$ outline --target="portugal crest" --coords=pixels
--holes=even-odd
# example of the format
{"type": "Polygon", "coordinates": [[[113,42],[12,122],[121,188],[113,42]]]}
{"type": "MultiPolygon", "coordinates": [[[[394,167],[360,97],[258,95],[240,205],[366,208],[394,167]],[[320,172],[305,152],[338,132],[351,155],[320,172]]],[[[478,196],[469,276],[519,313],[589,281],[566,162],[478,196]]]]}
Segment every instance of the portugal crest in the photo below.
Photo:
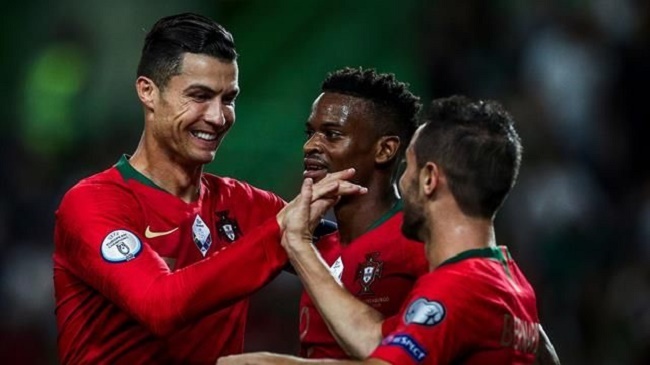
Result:
{"type": "Polygon", "coordinates": [[[229,211],[220,211],[216,212],[217,216],[218,216],[216,225],[219,237],[226,242],[231,243],[241,237],[241,232],[238,225],[237,221],[229,217],[228,216],[229,211]]]}
{"type": "Polygon", "coordinates": [[[362,288],[357,295],[374,295],[374,293],[371,289],[371,285],[375,282],[375,280],[381,277],[383,266],[383,262],[378,260],[379,252],[373,252],[366,255],[366,261],[358,266],[356,275],[356,279],[360,284],[362,288]]]}

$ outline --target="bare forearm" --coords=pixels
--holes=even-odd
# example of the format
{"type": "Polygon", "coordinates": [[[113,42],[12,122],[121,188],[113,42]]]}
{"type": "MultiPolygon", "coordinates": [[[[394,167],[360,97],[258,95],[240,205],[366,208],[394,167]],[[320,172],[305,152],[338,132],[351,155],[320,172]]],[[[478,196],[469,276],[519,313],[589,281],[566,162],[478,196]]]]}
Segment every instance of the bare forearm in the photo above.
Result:
{"type": "Polygon", "coordinates": [[[348,354],[355,358],[362,359],[367,357],[379,344],[381,340],[381,324],[383,319],[382,315],[371,307],[360,301],[341,286],[331,275],[325,264],[312,246],[304,246],[297,248],[288,247],[288,255],[296,271],[302,280],[305,287],[335,338],[348,354]]]}
{"type": "Polygon", "coordinates": [[[386,363],[380,360],[373,359],[369,359],[363,362],[357,361],[318,359],[305,359],[292,356],[263,352],[258,353],[249,353],[224,357],[218,360],[217,365],[303,365],[353,365],[357,364],[380,365],[385,365],[386,363]]]}

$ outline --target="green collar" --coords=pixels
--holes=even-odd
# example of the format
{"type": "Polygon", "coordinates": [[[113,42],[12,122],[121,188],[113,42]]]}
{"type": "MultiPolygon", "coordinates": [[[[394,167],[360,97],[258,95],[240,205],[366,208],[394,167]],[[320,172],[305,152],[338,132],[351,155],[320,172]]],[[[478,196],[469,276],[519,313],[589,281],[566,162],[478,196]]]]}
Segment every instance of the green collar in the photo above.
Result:
{"type": "Polygon", "coordinates": [[[164,191],[163,189],[154,183],[154,182],[138,171],[129,163],[129,157],[125,153],[115,165],[115,166],[120,173],[124,180],[127,181],[132,179],[137,181],[145,185],[164,191]]]}
{"type": "Polygon", "coordinates": [[[379,218],[372,224],[371,224],[367,230],[368,231],[370,231],[376,228],[385,222],[397,213],[402,210],[403,206],[403,203],[401,199],[398,199],[390,209],[379,218]]]}
{"type": "Polygon", "coordinates": [[[506,257],[511,258],[509,251],[506,247],[486,247],[488,248],[473,249],[462,252],[455,256],[448,259],[441,263],[438,267],[448,264],[455,263],[461,261],[465,259],[474,258],[484,258],[493,259],[498,261],[507,268],[506,261],[506,257]]]}

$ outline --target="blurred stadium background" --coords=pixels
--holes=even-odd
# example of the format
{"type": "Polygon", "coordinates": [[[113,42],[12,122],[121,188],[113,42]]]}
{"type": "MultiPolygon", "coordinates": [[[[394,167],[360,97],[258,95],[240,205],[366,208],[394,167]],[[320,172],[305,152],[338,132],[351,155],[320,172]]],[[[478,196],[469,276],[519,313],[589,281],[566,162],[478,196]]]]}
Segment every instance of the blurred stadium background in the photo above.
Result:
{"type": "MultiPolygon", "coordinates": [[[[237,103],[238,120],[208,171],[236,177],[289,198],[296,192],[300,178],[304,122],[326,72],[345,66],[364,66],[395,73],[425,99],[459,93],[502,101],[515,116],[526,150],[519,182],[497,221],[499,242],[509,247],[537,290],[541,318],[564,364],[650,364],[650,162],[648,86],[650,82],[650,2],[638,0],[400,0],[320,0],[126,1],[35,0],[0,4],[0,96],[5,106],[0,109],[0,168],[3,188],[0,205],[0,364],[56,364],[56,348],[51,271],[53,213],[63,192],[79,179],[112,165],[122,153],[132,153],[140,136],[142,115],[133,87],[136,66],[145,32],[159,17],[192,10],[214,18],[234,34],[239,54],[241,95],[237,103]]],[[[295,353],[297,346],[297,308],[300,285],[296,278],[284,275],[254,297],[246,349],[295,353]]]]}

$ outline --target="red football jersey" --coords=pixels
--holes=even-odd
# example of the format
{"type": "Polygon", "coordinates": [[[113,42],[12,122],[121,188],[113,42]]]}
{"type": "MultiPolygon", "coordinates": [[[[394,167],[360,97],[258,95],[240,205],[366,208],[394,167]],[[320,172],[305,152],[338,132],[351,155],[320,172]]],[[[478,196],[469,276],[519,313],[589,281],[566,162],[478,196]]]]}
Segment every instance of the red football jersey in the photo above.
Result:
{"type": "MultiPolygon", "coordinates": [[[[340,244],[338,232],[327,235],[320,239],[317,245],[321,255],[330,268],[332,275],[339,278],[344,287],[358,298],[376,309],[387,317],[397,313],[418,277],[428,272],[428,264],[425,257],[423,243],[409,240],[401,234],[402,212],[398,211],[401,205],[397,205],[395,210],[389,212],[385,221],[376,223],[373,228],[346,246],[340,244]]],[[[301,356],[311,358],[326,358],[345,359],[349,357],[339,345],[329,331],[323,319],[308,294],[303,291],[300,303],[300,334],[301,356]]]]}
{"type": "Polygon", "coordinates": [[[534,362],[539,337],[536,301],[533,289],[512,259],[504,246],[467,251],[445,262],[429,273],[419,279],[399,315],[384,322],[383,327],[384,334],[389,333],[371,356],[395,364],[530,364],[534,362]]]}
{"type": "Polygon", "coordinates": [[[196,202],[187,203],[161,189],[133,168],[124,156],[114,167],[81,181],[66,193],[56,214],[54,272],[59,355],[62,364],[214,364],[218,356],[241,352],[248,304],[247,296],[270,280],[288,261],[280,244],[280,233],[275,216],[285,203],[279,197],[235,180],[204,174],[201,180],[200,197],[196,202]]]}

